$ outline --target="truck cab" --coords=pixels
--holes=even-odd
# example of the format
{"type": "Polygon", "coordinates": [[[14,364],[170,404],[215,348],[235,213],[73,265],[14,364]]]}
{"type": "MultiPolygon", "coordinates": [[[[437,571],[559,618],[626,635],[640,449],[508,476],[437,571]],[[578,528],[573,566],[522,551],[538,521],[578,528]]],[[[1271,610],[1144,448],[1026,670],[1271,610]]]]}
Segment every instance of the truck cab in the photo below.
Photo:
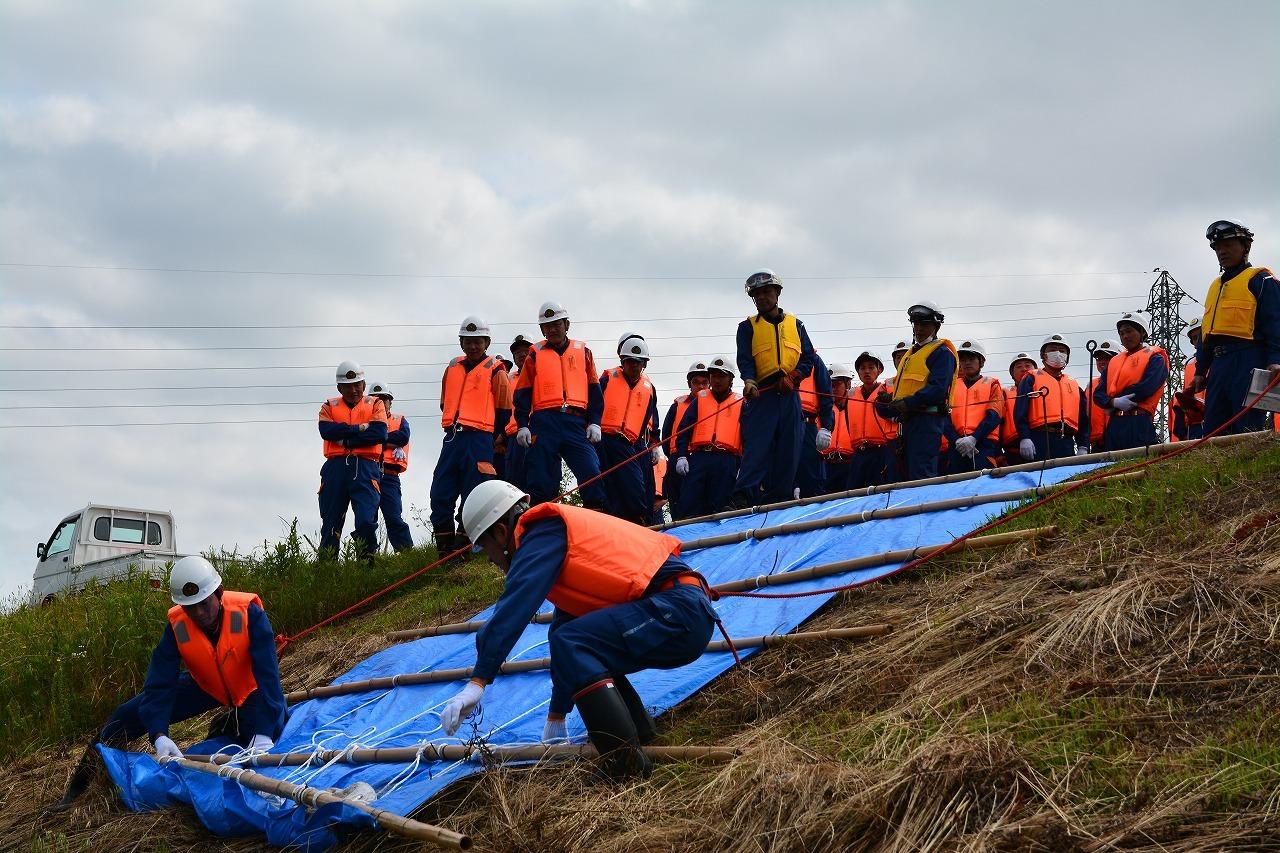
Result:
{"type": "Polygon", "coordinates": [[[82,509],[68,515],[58,523],[46,541],[38,544],[31,604],[36,605],[48,603],[60,592],[79,592],[91,581],[105,582],[133,571],[150,574],[152,586],[162,587],[168,565],[180,557],[176,550],[174,521],[171,512],[135,509],[90,503],[82,509]]]}

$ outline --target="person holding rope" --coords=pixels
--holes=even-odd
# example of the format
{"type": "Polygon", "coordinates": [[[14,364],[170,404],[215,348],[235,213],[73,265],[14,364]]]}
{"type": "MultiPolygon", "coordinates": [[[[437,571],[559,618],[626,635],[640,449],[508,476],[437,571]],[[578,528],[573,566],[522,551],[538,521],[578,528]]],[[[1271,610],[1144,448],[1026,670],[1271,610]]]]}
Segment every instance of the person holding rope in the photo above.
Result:
{"type": "Polygon", "coordinates": [[[690,402],[680,422],[676,438],[677,455],[675,466],[677,475],[682,478],[682,512],[691,517],[714,513],[726,506],[733,492],[743,448],[742,437],[743,399],[732,391],[734,364],[726,357],[717,357],[708,362],[709,388],[698,392],[690,402]]]}
{"type": "Polygon", "coordinates": [[[504,481],[492,481],[475,488],[463,508],[463,527],[475,543],[505,575],[505,585],[489,621],[476,637],[477,655],[472,679],[441,710],[441,727],[450,737],[480,704],[485,690],[545,599],[557,608],[548,630],[552,691],[542,741],[551,742],[567,737],[566,716],[576,704],[591,741],[601,755],[600,770],[612,781],[650,774],[653,766],[641,747],[656,735],[652,719],[626,675],[650,668],[673,669],[694,661],[703,653],[717,620],[706,581],[679,557],[680,540],[589,510],[559,503],[530,504],[529,496],[504,481]]]}
{"type": "Polygon", "coordinates": [[[953,386],[951,416],[942,426],[949,445],[946,470],[951,473],[994,468],[1000,452],[999,431],[1002,422],[1005,403],[1005,392],[997,377],[983,375],[982,370],[986,362],[986,349],[978,342],[966,340],[958,347],[960,381],[953,386]]]}
{"type": "Polygon", "coordinates": [[[1088,436],[1088,402],[1077,381],[1064,372],[1070,357],[1070,347],[1061,334],[1052,334],[1045,339],[1040,349],[1043,368],[1029,371],[1018,385],[1014,416],[1019,442],[1019,455],[1026,462],[1072,456],[1077,453],[1076,439],[1078,435],[1088,436]]]}
{"type": "Polygon", "coordinates": [[[1163,347],[1147,345],[1148,330],[1147,321],[1138,313],[1125,312],[1116,323],[1122,351],[1110,359],[1099,378],[1098,388],[1094,392],[1093,402],[1107,411],[1108,422],[1105,431],[1104,443],[1107,450],[1121,450],[1152,445],[1157,441],[1154,418],[1169,375],[1168,356],[1163,347]]]}
{"type": "Polygon", "coordinates": [[[322,527],[318,551],[323,557],[336,558],[348,507],[353,508],[354,522],[352,537],[359,552],[372,558],[377,548],[376,536],[381,474],[379,467],[387,434],[387,412],[381,399],[365,395],[365,372],[355,361],[346,360],[337,366],[336,383],[340,396],[329,399],[321,406],[318,417],[318,430],[323,442],[324,463],[321,470],[321,482],[318,498],[322,527]]]}
{"type": "Polygon", "coordinates": [[[911,480],[937,476],[943,431],[943,423],[947,416],[947,408],[957,376],[957,352],[951,341],[937,337],[945,317],[934,303],[923,300],[911,306],[907,311],[913,334],[913,343],[900,364],[892,392],[881,392],[877,397],[877,410],[882,417],[894,417],[901,423],[906,479],[911,480]]]}

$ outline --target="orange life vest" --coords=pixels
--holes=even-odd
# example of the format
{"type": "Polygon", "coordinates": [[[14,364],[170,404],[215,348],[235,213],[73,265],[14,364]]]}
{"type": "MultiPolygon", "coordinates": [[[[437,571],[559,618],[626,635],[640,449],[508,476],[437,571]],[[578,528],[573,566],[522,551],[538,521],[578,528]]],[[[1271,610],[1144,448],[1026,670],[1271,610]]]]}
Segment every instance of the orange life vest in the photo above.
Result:
{"type": "Polygon", "coordinates": [[[176,604],[168,612],[168,620],[172,628],[181,657],[196,684],[207,694],[229,709],[239,707],[258,686],[252,668],[248,620],[250,604],[263,605],[257,594],[223,590],[221,626],[215,647],[201,628],[187,616],[182,606],[176,604]]]}
{"type": "MultiPolygon", "coordinates": [[[[1105,375],[1107,382],[1107,395],[1113,397],[1122,394],[1124,389],[1140,381],[1153,355],[1159,354],[1164,360],[1167,368],[1169,362],[1167,354],[1162,347],[1145,344],[1135,352],[1122,351],[1112,357],[1105,370],[1105,375]]],[[[1165,388],[1163,382],[1153,393],[1141,400],[1135,400],[1140,409],[1154,416],[1165,388]]]]}
{"type": "MultiPolygon", "coordinates": [[[[322,414],[327,414],[330,421],[349,425],[356,425],[387,420],[385,405],[381,400],[366,395],[355,407],[348,407],[341,397],[330,398],[326,403],[322,414]]],[[[369,445],[349,449],[343,446],[341,442],[325,440],[323,444],[323,453],[326,459],[350,455],[378,462],[382,457],[382,445],[369,445]]]]}
{"type": "Polygon", "coordinates": [[[1018,435],[1014,417],[1014,410],[1018,393],[1016,385],[1005,389],[1006,398],[1004,414],[1000,434],[1000,441],[1002,446],[1008,448],[1016,446],[1018,442],[1018,435]]]}
{"type": "Polygon", "coordinates": [[[817,365],[815,364],[809,375],[802,379],[797,389],[803,412],[807,416],[817,416],[819,409],[816,387],[816,379],[817,365]]]}
{"type": "Polygon", "coordinates": [[[1056,378],[1043,369],[1035,369],[1029,373],[1033,378],[1033,391],[1045,391],[1045,396],[1037,397],[1029,399],[1028,422],[1030,427],[1034,429],[1049,425],[1064,424],[1074,430],[1079,430],[1079,403],[1080,389],[1077,381],[1065,373],[1056,378]]]}
{"type": "Polygon", "coordinates": [[[545,340],[533,345],[527,359],[534,359],[534,370],[532,411],[567,407],[586,408],[588,404],[588,387],[590,380],[587,371],[586,352],[584,342],[570,339],[563,355],[552,349],[545,340]]]}
{"type": "Polygon", "coordinates": [[[831,434],[831,440],[827,449],[820,452],[823,457],[841,456],[846,457],[852,455],[853,449],[850,434],[849,420],[851,407],[858,404],[850,402],[848,398],[841,402],[838,398],[833,401],[834,424],[831,434]]]}
{"type": "MultiPolygon", "coordinates": [[[[519,429],[514,414],[509,418],[504,431],[506,436],[513,437],[519,429]]],[[[513,389],[519,373],[519,369],[514,369],[509,375],[512,382],[513,389]]]]}
{"type": "Polygon", "coordinates": [[[716,399],[708,388],[698,392],[697,422],[693,429],[689,444],[691,450],[710,448],[726,450],[738,455],[742,454],[741,429],[741,395],[731,391],[722,402],[716,399]]]}
{"type": "Polygon", "coordinates": [[[645,428],[650,406],[654,398],[653,384],[643,375],[632,388],[623,374],[621,366],[607,371],[608,381],[603,393],[604,408],[600,426],[603,434],[620,434],[629,441],[635,442],[645,428]]]}
{"type": "Polygon", "coordinates": [[[1103,441],[1105,431],[1110,415],[1110,411],[1097,405],[1094,401],[1094,393],[1101,382],[1101,376],[1094,378],[1088,390],[1088,394],[1090,410],[1090,447],[1095,451],[1099,450],[1103,441]]]}
{"type": "Polygon", "coordinates": [[[651,531],[641,526],[588,509],[557,503],[544,503],[527,510],[516,523],[514,537],[517,549],[528,524],[558,515],[566,526],[567,550],[559,574],[546,598],[558,608],[575,617],[606,607],[642,598],[657,571],[668,558],[680,553],[681,542],[676,537],[651,531]]]}
{"type": "Polygon", "coordinates": [[[447,429],[457,424],[481,431],[492,431],[496,420],[496,406],[492,385],[494,371],[505,369],[497,356],[489,356],[468,371],[465,365],[467,356],[458,356],[451,361],[444,374],[442,397],[442,426],[447,429]]]}
{"type": "MultiPolygon", "coordinates": [[[[382,464],[385,472],[398,474],[407,471],[410,448],[409,443],[399,448],[394,447],[388,444],[383,446],[382,464]],[[404,456],[403,461],[395,460],[395,451],[398,449],[402,450],[404,456]]],[[[388,415],[388,432],[394,432],[400,428],[403,420],[403,415],[388,415]]]]}
{"type": "Polygon", "coordinates": [[[663,493],[663,484],[667,470],[667,461],[666,457],[660,455],[653,466],[654,471],[655,493],[655,502],[665,502],[665,497],[663,493]]]}
{"type": "Polygon", "coordinates": [[[689,406],[692,399],[692,395],[683,395],[675,398],[675,411],[671,434],[668,439],[666,449],[666,453],[670,456],[676,455],[677,451],[677,442],[680,424],[689,406]]]}
{"type": "Polygon", "coordinates": [[[850,446],[852,450],[856,450],[864,443],[876,446],[884,445],[898,436],[899,424],[894,420],[883,418],[877,414],[875,404],[876,397],[882,392],[893,393],[888,381],[874,385],[869,398],[862,397],[861,386],[850,390],[846,407],[846,417],[850,446]]]}
{"type": "Polygon", "coordinates": [[[963,379],[957,381],[952,388],[951,402],[952,410],[950,414],[953,426],[960,437],[973,435],[989,409],[994,409],[1003,415],[1005,398],[1003,387],[997,378],[990,376],[982,376],[971,386],[966,386],[963,379]]]}

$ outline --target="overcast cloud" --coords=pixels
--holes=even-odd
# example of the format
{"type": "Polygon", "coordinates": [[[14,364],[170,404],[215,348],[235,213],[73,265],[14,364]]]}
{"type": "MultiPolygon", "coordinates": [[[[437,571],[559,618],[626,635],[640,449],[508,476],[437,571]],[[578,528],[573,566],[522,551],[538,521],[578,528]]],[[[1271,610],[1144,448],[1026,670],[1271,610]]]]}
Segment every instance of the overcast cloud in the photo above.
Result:
{"type": "Polygon", "coordinates": [[[416,437],[405,500],[424,507],[438,442],[437,385],[463,315],[478,312],[495,326],[494,352],[519,332],[533,336],[536,306],[556,298],[607,367],[621,331],[643,332],[656,352],[651,368],[665,410],[691,360],[730,351],[735,324],[752,309],[740,282],[755,267],[772,266],[786,281],[782,305],[802,318],[828,362],[848,361],[868,346],[884,355],[906,333],[905,306],[930,297],[947,311],[946,334],[984,340],[1001,379],[1011,354],[1061,330],[1077,345],[1110,336],[1115,312],[1143,307],[1154,267],[1165,267],[1198,299],[1217,269],[1202,232],[1213,218],[1241,216],[1258,232],[1254,260],[1277,263],[1277,78],[1268,58],[1280,29],[1280,4],[1257,3],[855,3],[65,3],[10,0],[0,5],[0,229],[3,238],[3,459],[9,474],[0,512],[0,595],[30,584],[35,548],[63,515],[91,501],[173,510],[181,549],[250,548],[280,536],[283,518],[315,532],[320,445],[312,422],[339,360],[353,356],[394,387],[416,437]],[[145,423],[168,426],[35,428],[31,425],[145,423]],[[176,425],[176,421],[278,421],[270,424],[176,425]],[[299,275],[180,272],[174,270],[276,271],[299,275]]]}

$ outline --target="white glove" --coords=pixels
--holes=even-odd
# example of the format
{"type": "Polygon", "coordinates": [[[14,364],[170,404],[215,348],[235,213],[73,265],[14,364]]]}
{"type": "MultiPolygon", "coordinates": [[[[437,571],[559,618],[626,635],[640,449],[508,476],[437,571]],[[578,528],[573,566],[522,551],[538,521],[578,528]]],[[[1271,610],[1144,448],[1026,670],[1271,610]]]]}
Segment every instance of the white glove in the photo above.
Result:
{"type": "Polygon", "coordinates": [[[541,739],[543,743],[548,744],[567,741],[568,737],[567,732],[566,720],[563,719],[555,720],[548,718],[545,723],[541,739]]]}
{"type": "Polygon", "coordinates": [[[407,458],[407,455],[402,447],[396,447],[392,455],[394,461],[401,462],[405,462],[407,458]]]}
{"type": "Polygon", "coordinates": [[[827,450],[830,446],[832,438],[831,432],[825,428],[820,428],[816,434],[816,448],[819,452],[827,450]]]}
{"type": "Polygon", "coordinates": [[[689,469],[689,463],[688,458],[684,456],[681,456],[677,458],[675,465],[675,471],[680,476],[687,476],[689,469]]]}
{"type": "Polygon", "coordinates": [[[463,719],[471,715],[479,704],[486,687],[469,680],[467,685],[457,694],[447,702],[440,714],[442,728],[446,735],[452,736],[456,733],[463,719]]]}
{"type": "Polygon", "coordinates": [[[1079,446],[1076,450],[1075,455],[1080,456],[1088,455],[1091,453],[1091,449],[1086,446],[1079,446]]]}
{"type": "Polygon", "coordinates": [[[597,424],[589,424],[586,429],[586,436],[588,441],[593,444],[600,442],[602,437],[601,427],[597,424]]]}
{"type": "Polygon", "coordinates": [[[663,459],[663,452],[660,446],[656,446],[651,449],[650,453],[651,463],[656,465],[663,459]]]}
{"type": "Polygon", "coordinates": [[[521,427],[516,434],[516,442],[522,447],[527,448],[531,445],[532,437],[529,428],[525,427],[521,427]]]}
{"type": "Polygon", "coordinates": [[[154,746],[157,758],[161,762],[174,758],[183,758],[183,753],[171,739],[165,735],[161,735],[156,738],[154,746]]]}
{"type": "Polygon", "coordinates": [[[268,736],[261,734],[255,734],[248,745],[248,749],[254,751],[269,752],[274,745],[274,741],[268,736]]]}
{"type": "Polygon", "coordinates": [[[1036,449],[1034,443],[1029,439],[1022,439],[1019,444],[1019,454],[1027,461],[1036,459],[1036,449]]]}
{"type": "Polygon", "coordinates": [[[362,432],[367,430],[370,424],[366,422],[367,423],[362,423],[358,425],[358,432],[362,432]]]}
{"type": "Polygon", "coordinates": [[[977,453],[977,438],[971,435],[969,436],[963,436],[957,439],[954,446],[957,453],[967,458],[973,459],[977,453]]]}
{"type": "Polygon", "coordinates": [[[1112,405],[1116,410],[1123,412],[1127,412],[1137,407],[1137,403],[1134,401],[1132,393],[1113,398],[1112,405]]]}

